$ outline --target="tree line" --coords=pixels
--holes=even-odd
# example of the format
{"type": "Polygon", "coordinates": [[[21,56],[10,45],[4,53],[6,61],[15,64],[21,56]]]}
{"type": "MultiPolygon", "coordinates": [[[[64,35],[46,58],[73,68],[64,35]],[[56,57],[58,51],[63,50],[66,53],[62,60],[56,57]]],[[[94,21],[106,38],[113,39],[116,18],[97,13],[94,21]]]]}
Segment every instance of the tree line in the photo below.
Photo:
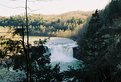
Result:
{"type": "MultiPolygon", "coordinates": [[[[54,18],[50,20],[48,19],[42,18],[41,16],[37,15],[37,17],[34,17],[34,15],[32,15],[28,17],[30,35],[44,35],[42,36],[54,35],[54,33],[59,31],[62,30],[64,31],[69,30],[73,31],[74,29],[80,27],[80,25],[82,25],[85,21],[85,19],[72,17],[68,19],[64,18],[66,19],[56,18],[54,18]]],[[[2,17],[0,17],[0,26],[4,27],[17,28],[22,28],[20,27],[25,26],[25,17],[23,16],[18,15],[18,16],[2,17]]]]}

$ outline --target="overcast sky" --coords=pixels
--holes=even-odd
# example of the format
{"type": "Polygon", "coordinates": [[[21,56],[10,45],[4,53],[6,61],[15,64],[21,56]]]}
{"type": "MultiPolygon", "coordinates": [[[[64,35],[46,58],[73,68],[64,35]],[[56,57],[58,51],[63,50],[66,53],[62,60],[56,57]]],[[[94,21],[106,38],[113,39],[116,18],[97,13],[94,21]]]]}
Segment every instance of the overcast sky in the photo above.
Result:
{"type": "MultiPolygon", "coordinates": [[[[28,1],[29,11],[28,9],[29,13],[33,13],[48,14],[59,14],[71,11],[90,11],[98,9],[102,9],[108,4],[110,0],[28,0],[29,2],[28,1]]],[[[1,0],[0,3],[0,16],[7,16],[20,14],[24,14],[25,10],[24,8],[25,4],[25,0],[1,0]]]]}

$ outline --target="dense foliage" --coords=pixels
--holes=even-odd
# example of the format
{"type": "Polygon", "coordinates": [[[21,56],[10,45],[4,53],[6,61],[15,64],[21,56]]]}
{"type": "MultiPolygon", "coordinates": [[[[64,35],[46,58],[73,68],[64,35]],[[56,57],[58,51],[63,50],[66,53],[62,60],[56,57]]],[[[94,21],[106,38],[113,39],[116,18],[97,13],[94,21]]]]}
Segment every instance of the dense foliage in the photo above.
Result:
{"type": "Polygon", "coordinates": [[[84,79],[86,79],[88,80],[84,82],[119,82],[121,81],[120,77],[121,68],[120,70],[121,56],[121,52],[120,48],[121,44],[121,34],[120,36],[121,28],[121,8],[120,3],[121,5],[121,0],[112,0],[108,6],[103,10],[99,12],[97,9],[90,19],[88,25],[87,23],[86,29],[83,35],[79,41],[80,48],[79,55],[81,56],[80,58],[84,61],[86,66],[85,65],[84,76],[85,74],[84,79]]]}
{"type": "MultiPolygon", "coordinates": [[[[31,75],[31,82],[51,82],[55,81],[53,82],[58,82],[62,80],[62,75],[60,73],[60,69],[59,65],[56,65],[52,67],[50,64],[50,56],[51,54],[46,46],[42,46],[44,45],[42,44],[46,42],[46,40],[42,41],[43,40],[36,41],[36,46],[31,46],[30,44],[29,49],[29,56],[31,55],[31,58],[29,57],[29,60],[27,59],[26,58],[27,47],[25,43],[24,44],[23,46],[22,42],[23,44],[22,40],[13,40],[11,37],[7,38],[3,36],[1,36],[0,43],[1,44],[0,47],[1,47],[0,50],[0,59],[1,57],[0,61],[4,62],[9,72],[9,68],[12,67],[14,71],[15,69],[16,71],[18,70],[23,72],[23,70],[26,75],[26,77],[24,75],[24,78],[20,80],[17,80],[21,82],[26,81],[24,82],[28,81],[26,79],[28,73],[32,74],[31,75]],[[28,64],[29,68],[27,66],[28,64]],[[25,47],[25,51],[24,49],[25,47]]],[[[15,30],[12,34],[12,38],[13,37],[15,36],[14,32],[16,32],[15,30]]],[[[0,66],[4,65],[2,64],[4,63],[0,63],[0,66]]]]}

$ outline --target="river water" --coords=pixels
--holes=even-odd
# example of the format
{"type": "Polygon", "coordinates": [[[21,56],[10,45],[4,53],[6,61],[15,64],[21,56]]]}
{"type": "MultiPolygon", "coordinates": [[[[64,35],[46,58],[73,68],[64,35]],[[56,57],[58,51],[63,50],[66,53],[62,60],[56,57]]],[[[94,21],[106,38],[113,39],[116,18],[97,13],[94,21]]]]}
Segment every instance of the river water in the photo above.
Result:
{"type": "Polygon", "coordinates": [[[80,66],[82,62],[83,61],[80,61],[73,57],[73,48],[78,46],[76,42],[70,39],[64,38],[52,38],[54,39],[50,39],[50,41],[48,41],[45,45],[49,48],[51,53],[51,57],[50,57],[52,65],[58,64],[59,62],[60,68],[61,71],[65,71],[69,69],[69,67],[73,67],[74,69],[78,69],[80,66]]]}
{"type": "MultiPolygon", "coordinates": [[[[69,69],[69,67],[74,67],[72,68],[76,69],[80,68],[80,64],[82,67],[82,61],[80,61],[73,57],[73,48],[78,46],[76,42],[70,39],[66,38],[54,37],[50,37],[50,38],[45,45],[46,46],[48,47],[51,53],[50,60],[51,58],[51,63],[53,66],[57,64],[61,65],[60,66],[60,70],[63,71],[65,71],[69,69]]],[[[30,42],[32,45],[35,40],[39,41],[37,40],[41,39],[43,40],[49,38],[47,37],[37,37],[33,36],[31,37],[30,38],[30,42]]]]}

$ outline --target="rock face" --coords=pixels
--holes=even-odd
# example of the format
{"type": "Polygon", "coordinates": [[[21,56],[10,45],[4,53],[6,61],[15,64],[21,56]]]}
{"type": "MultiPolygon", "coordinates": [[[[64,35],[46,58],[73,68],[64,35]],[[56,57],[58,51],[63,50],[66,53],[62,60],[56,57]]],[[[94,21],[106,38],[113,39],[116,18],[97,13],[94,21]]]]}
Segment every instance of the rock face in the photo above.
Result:
{"type": "Polygon", "coordinates": [[[77,47],[73,47],[73,57],[80,60],[81,59],[79,53],[78,55],[79,48],[77,47]]]}

